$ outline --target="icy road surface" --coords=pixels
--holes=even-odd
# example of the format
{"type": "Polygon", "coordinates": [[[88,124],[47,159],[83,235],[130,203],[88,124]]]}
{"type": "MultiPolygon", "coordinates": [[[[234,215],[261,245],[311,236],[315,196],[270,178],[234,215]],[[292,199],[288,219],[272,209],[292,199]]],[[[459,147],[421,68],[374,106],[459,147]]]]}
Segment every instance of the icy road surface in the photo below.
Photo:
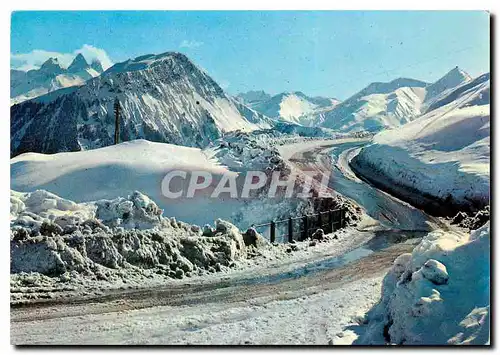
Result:
{"type": "Polygon", "coordinates": [[[306,262],[297,258],[285,267],[251,268],[232,274],[214,276],[209,280],[186,279],[180,283],[133,290],[116,290],[91,298],[70,298],[58,301],[11,308],[11,343],[16,344],[298,344],[348,344],[355,340],[356,334],[342,329],[359,321],[356,316],[365,313],[379,298],[382,278],[394,259],[402,253],[411,251],[423,233],[434,228],[437,221],[418,210],[374,188],[354,176],[347,163],[350,155],[367,141],[352,139],[335,141],[319,141],[287,145],[280,148],[284,156],[298,169],[314,166],[317,170],[334,169],[329,186],[355,201],[375,220],[382,224],[368,230],[356,232],[349,244],[333,249],[330,256],[324,254],[306,262]]]}

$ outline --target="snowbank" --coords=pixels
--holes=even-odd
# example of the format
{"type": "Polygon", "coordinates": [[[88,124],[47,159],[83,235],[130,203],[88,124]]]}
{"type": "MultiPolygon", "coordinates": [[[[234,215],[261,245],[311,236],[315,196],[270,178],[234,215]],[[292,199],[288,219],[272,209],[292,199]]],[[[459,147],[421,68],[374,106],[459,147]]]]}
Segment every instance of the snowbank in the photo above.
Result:
{"type": "Polygon", "coordinates": [[[490,174],[490,147],[489,74],[486,74],[459,87],[435,104],[430,112],[399,128],[385,131],[375,136],[372,144],[362,149],[359,155],[352,160],[352,167],[369,179],[407,199],[420,205],[428,204],[412,198],[410,194],[398,192],[395,185],[439,201],[441,205],[454,206],[448,211],[436,209],[433,213],[454,214],[458,210],[478,210],[489,204],[490,174]]]}
{"type": "Polygon", "coordinates": [[[163,217],[161,209],[150,198],[137,191],[126,197],[82,203],[75,203],[43,190],[38,190],[31,193],[22,193],[11,190],[11,215],[10,242],[11,264],[11,303],[16,304],[44,298],[64,298],[73,295],[97,295],[107,290],[162,285],[175,282],[185,277],[218,278],[219,272],[228,275],[251,270],[262,277],[278,270],[293,272],[298,263],[302,267],[307,260],[330,259],[332,255],[347,251],[368,238],[371,234],[342,230],[317,240],[308,240],[291,244],[271,244],[252,228],[243,233],[231,223],[218,219],[213,226],[207,224],[202,228],[170,218],[163,217]]]}
{"type": "Polygon", "coordinates": [[[432,232],[426,236],[411,254],[403,254],[395,260],[392,268],[385,277],[383,283],[381,300],[367,315],[366,320],[368,324],[357,341],[360,344],[380,344],[385,343],[411,345],[456,345],[473,344],[477,345],[489,343],[490,289],[490,226],[489,222],[469,235],[440,231],[432,232]]]}
{"type": "Polygon", "coordinates": [[[105,279],[112,276],[120,269],[155,269],[156,273],[175,278],[218,271],[226,267],[230,267],[236,261],[246,258],[248,249],[267,246],[265,240],[254,232],[244,236],[234,225],[222,220],[216,220],[215,229],[208,235],[202,235],[201,228],[161,216],[163,211],[150,199],[139,192],[135,192],[127,198],[120,198],[78,204],[42,190],[38,190],[32,193],[11,192],[11,273],[37,273],[50,276],[69,278],[78,274],[98,279],[105,279]]]}

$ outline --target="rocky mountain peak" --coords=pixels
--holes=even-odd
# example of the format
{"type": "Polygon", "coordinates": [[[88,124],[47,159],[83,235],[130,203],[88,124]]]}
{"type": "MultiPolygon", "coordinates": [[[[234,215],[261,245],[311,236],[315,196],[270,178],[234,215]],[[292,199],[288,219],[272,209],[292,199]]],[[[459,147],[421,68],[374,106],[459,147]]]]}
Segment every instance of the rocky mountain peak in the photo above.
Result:
{"type": "Polygon", "coordinates": [[[76,72],[84,70],[90,67],[84,56],[80,53],[74,58],[74,59],[68,68],[68,72],[76,72]]]}
{"type": "Polygon", "coordinates": [[[91,64],[90,67],[96,71],[96,72],[101,73],[104,71],[101,63],[98,59],[94,59],[91,64]]]}
{"type": "Polygon", "coordinates": [[[57,58],[50,58],[42,64],[40,68],[40,70],[46,73],[56,74],[56,75],[60,73],[64,70],[59,63],[57,58]]]}

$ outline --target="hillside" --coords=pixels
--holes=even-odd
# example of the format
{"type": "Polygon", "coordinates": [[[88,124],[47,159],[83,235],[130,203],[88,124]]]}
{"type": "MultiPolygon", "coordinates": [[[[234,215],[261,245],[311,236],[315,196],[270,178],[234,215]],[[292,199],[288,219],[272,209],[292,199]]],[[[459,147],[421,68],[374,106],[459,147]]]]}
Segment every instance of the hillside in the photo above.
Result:
{"type": "Polygon", "coordinates": [[[426,112],[430,105],[454,88],[470,80],[470,76],[459,68],[455,68],[433,83],[428,83],[417,80],[405,78],[399,78],[387,83],[379,82],[372,83],[362,90],[325,113],[321,126],[343,132],[362,131],[377,132],[387,128],[398,127],[407,123],[426,112]]]}
{"type": "Polygon", "coordinates": [[[271,96],[263,91],[251,91],[237,96],[238,99],[248,104],[255,110],[268,117],[285,122],[307,126],[317,126],[322,122],[323,118],[324,112],[333,109],[340,101],[332,98],[318,97],[310,97],[299,91],[295,92],[291,92],[281,93],[271,97],[271,96]]]}
{"type": "MultiPolygon", "coordinates": [[[[456,210],[477,210],[489,204],[490,191],[490,74],[485,74],[461,85],[434,103],[424,115],[401,127],[379,133],[374,138],[372,144],[362,149],[359,155],[353,159],[353,165],[366,176],[392,190],[394,185],[429,196],[441,202],[442,207],[437,209],[435,213],[456,213],[456,210]]],[[[422,202],[412,200],[418,204],[422,202]]]]}

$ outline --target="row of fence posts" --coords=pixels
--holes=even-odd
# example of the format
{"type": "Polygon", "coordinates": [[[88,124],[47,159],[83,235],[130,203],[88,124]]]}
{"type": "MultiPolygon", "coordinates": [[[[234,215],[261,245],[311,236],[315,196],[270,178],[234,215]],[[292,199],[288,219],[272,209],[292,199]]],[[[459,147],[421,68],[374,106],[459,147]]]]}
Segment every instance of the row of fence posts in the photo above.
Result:
{"type": "Polygon", "coordinates": [[[259,225],[259,227],[270,225],[270,242],[273,243],[276,241],[276,223],[288,222],[287,226],[288,242],[293,242],[294,228],[293,220],[302,219],[302,229],[298,229],[301,233],[300,240],[304,240],[308,238],[310,233],[313,229],[323,229],[325,233],[331,233],[338,229],[345,227],[346,219],[345,217],[346,211],[345,207],[340,209],[331,210],[311,215],[305,215],[301,217],[292,218],[291,216],[288,220],[272,221],[269,223],[259,225]],[[322,214],[328,214],[328,219],[327,224],[323,222],[322,214]],[[318,216],[316,223],[311,223],[310,217],[314,217],[318,216]],[[338,221],[335,220],[335,213],[338,213],[338,221]],[[338,225],[338,228],[334,229],[334,225],[338,225]],[[324,228],[326,226],[329,228],[324,228]]]}

